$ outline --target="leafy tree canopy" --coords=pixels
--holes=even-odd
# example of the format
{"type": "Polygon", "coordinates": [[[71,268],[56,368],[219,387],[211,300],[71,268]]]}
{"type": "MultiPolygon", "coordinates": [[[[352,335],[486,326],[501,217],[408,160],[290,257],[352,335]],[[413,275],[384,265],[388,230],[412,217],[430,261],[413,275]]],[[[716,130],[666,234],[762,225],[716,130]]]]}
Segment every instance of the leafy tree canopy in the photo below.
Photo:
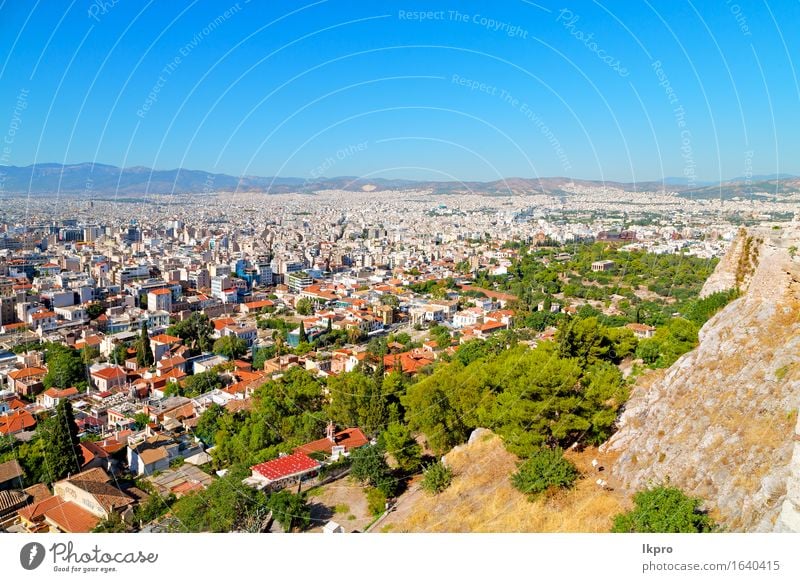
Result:
{"type": "Polygon", "coordinates": [[[247,345],[246,341],[234,335],[227,335],[215,341],[213,345],[213,349],[214,353],[224,356],[230,360],[234,360],[244,356],[247,352],[247,345]]]}

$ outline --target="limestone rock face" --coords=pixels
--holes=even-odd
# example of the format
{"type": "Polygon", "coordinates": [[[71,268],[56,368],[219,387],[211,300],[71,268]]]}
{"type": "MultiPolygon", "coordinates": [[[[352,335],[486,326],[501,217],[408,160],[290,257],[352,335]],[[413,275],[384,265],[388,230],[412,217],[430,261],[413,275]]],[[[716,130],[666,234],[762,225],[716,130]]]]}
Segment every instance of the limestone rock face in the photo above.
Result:
{"type": "MultiPolygon", "coordinates": [[[[705,500],[714,518],[729,531],[800,531],[800,425],[797,421],[797,410],[800,399],[800,258],[793,259],[792,246],[800,246],[800,231],[794,226],[777,230],[757,229],[749,232],[758,262],[749,266],[743,294],[714,316],[701,330],[699,347],[679,359],[670,369],[641,378],[620,420],[620,429],[603,448],[620,453],[610,475],[630,492],[667,482],[705,500]]],[[[734,264],[741,264],[742,236],[730,252],[733,257],[720,262],[707,294],[725,289],[724,284],[736,283],[734,264]]]]}

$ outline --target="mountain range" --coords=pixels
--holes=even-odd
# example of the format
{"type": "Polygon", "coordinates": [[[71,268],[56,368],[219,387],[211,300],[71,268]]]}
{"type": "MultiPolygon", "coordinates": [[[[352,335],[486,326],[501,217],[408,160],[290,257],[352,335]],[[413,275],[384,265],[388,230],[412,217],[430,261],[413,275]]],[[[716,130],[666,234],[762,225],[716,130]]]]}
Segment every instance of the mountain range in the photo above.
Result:
{"type": "Polygon", "coordinates": [[[672,191],[688,197],[715,198],[749,197],[755,192],[778,194],[800,193],[800,178],[786,174],[753,176],[719,183],[705,182],[690,183],[686,178],[666,178],[662,181],[648,181],[632,183],[574,179],[563,177],[529,178],[513,178],[491,181],[446,182],[402,179],[364,178],[352,176],[326,177],[311,179],[288,177],[235,176],[198,170],[181,169],[159,170],[139,166],[123,168],[111,165],[86,163],[70,164],[42,163],[28,166],[0,166],[0,191],[9,194],[49,195],[58,193],[74,195],[109,194],[169,194],[229,192],[233,191],[273,193],[302,192],[331,189],[358,191],[411,189],[429,189],[438,194],[454,194],[472,192],[494,195],[512,195],[538,193],[565,194],[564,189],[574,186],[602,186],[629,191],[672,191]]]}

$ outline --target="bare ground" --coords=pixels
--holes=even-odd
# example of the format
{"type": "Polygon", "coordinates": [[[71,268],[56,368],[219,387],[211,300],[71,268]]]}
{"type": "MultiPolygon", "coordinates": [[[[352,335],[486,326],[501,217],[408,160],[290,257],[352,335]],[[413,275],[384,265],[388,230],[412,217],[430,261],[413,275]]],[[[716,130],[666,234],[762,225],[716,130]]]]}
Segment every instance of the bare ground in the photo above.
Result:
{"type": "Polygon", "coordinates": [[[613,516],[629,507],[629,501],[618,491],[601,489],[595,482],[599,477],[605,479],[614,488],[614,480],[607,470],[599,471],[591,466],[591,460],[596,457],[604,468],[612,466],[613,457],[599,453],[594,447],[579,453],[570,451],[566,454],[576,465],[583,476],[573,489],[531,502],[511,485],[510,476],[516,469],[517,458],[506,451],[499,437],[490,433],[479,438],[471,444],[458,447],[446,455],[447,464],[454,470],[454,481],[447,490],[436,496],[428,495],[419,488],[417,478],[399,499],[395,509],[372,531],[385,532],[607,532],[611,527],[613,516]]]}
{"type": "Polygon", "coordinates": [[[312,528],[308,531],[315,532],[321,532],[323,527],[328,521],[333,520],[340,524],[346,532],[361,531],[375,519],[368,510],[367,501],[363,488],[348,478],[344,478],[312,490],[308,500],[312,510],[312,528]]]}

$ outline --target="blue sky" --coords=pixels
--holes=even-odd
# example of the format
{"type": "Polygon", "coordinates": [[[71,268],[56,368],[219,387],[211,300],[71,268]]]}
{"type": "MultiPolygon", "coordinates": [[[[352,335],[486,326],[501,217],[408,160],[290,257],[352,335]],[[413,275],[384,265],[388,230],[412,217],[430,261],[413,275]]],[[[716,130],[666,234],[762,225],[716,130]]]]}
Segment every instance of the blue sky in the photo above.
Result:
{"type": "Polygon", "coordinates": [[[296,176],[347,175],[441,179],[492,180],[502,177],[572,176],[578,178],[635,181],[682,175],[695,182],[756,174],[798,173],[800,87],[795,66],[800,65],[800,42],[792,25],[800,22],[800,3],[795,1],[593,2],[375,2],[332,0],[300,2],[135,2],[130,0],[4,1],[0,10],[0,164],[97,162],[123,166],[184,167],[236,174],[296,176]]]}

